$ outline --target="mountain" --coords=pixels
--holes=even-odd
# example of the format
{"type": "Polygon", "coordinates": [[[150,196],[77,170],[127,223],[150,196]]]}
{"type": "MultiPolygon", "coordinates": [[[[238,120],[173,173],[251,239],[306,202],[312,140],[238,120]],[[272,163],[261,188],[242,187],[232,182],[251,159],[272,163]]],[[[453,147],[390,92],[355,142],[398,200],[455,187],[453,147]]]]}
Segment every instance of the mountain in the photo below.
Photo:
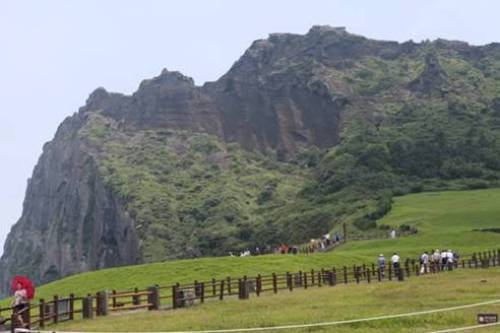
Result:
{"type": "Polygon", "coordinates": [[[224,255],[231,251],[257,246],[263,248],[283,242],[301,243],[330,231],[340,231],[340,223],[347,223],[351,233],[377,234],[386,231],[376,221],[391,209],[392,196],[413,192],[449,189],[471,189],[498,186],[500,181],[500,43],[474,47],[464,42],[443,40],[403,43],[373,40],[349,33],[343,28],[315,26],[306,34],[271,34],[268,39],[255,41],[229,71],[217,81],[198,86],[181,73],[165,70],[157,77],[143,81],[133,95],[111,93],[102,88],[95,90],[82,108],[60,125],[53,140],[46,144],[28,185],[22,216],[9,233],[0,262],[0,282],[4,293],[13,274],[27,274],[40,284],[75,273],[107,267],[198,256],[224,255]]]}

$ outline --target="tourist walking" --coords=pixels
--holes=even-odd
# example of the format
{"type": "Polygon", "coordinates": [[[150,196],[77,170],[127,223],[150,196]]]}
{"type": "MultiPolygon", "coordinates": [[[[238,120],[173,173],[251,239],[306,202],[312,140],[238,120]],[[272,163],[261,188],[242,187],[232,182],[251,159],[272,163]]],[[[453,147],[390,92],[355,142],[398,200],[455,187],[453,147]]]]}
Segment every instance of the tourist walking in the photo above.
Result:
{"type": "Polygon", "coordinates": [[[28,310],[29,306],[28,296],[28,292],[24,286],[19,282],[17,282],[14,288],[15,289],[14,294],[14,298],[12,301],[12,306],[14,309],[14,315],[17,319],[23,328],[28,327],[28,323],[25,322],[23,317],[25,312],[28,310]]]}
{"type": "Polygon", "coordinates": [[[380,254],[378,258],[378,267],[382,278],[386,277],[385,276],[385,271],[386,259],[384,255],[382,254],[380,254]]]}
{"type": "Polygon", "coordinates": [[[427,251],[424,251],[420,258],[421,268],[420,273],[423,274],[427,274],[429,271],[429,265],[430,259],[428,254],[427,251]]]}
{"type": "Polygon", "coordinates": [[[391,260],[393,267],[395,275],[397,276],[399,280],[402,280],[402,274],[400,267],[400,259],[399,255],[395,252],[391,258],[391,260]]]}

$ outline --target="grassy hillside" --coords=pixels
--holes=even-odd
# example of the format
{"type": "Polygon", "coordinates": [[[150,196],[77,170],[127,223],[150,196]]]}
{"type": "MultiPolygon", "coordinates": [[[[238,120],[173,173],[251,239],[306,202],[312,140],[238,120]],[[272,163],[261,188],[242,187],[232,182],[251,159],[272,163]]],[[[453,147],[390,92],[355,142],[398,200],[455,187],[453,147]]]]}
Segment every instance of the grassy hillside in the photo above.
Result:
{"type": "Polygon", "coordinates": [[[123,290],[135,287],[146,287],[153,284],[170,285],[176,282],[191,282],[196,279],[203,280],[233,276],[251,275],[311,269],[374,261],[377,255],[382,252],[387,255],[397,250],[403,257],[415,257],[424,250],[435,248],[451,248],[463,254],[469,254],[475,251],[496,248],[500,243],[500,233],[472,231],[481,228],[500,227],[500,189],[454,192],[442,192],[414,194],[396,198],[393,210],[378,223],[397,227],[402,224],[416,227],[420,231],[416,235],[393,240],[352,241],[328,253],[289,255],[270,255],[255,257],[225,257],[184,260],[108,269],[76,275],[43,286],[38,289],[38,297],[50,297],[54,294],[66,295],[72,292],[79,295],[100,290],[111,289],[123,290]]]}
{"type": "MultiPolygon", "coordinates": [[[[145,312],[121,316],[115,316],[88,321],[78,321],[58,326],[61,330],[96,331],[170,331],[220,329],[314,323],[329,321],[353,319],[428,310],[482,302],[497,299],[500,292],[500,268],[488,270],[464,270],[410,279],[403,283],[394,282],[366,285],[339,285],[333,288],[329,287],[315,288],[307,290],[297,290],[292,293],[286,291],[277,295],[267,294],[245,301],[233,299],[222,302],[216,301],[192,308],[173,311],[145,312]]],[[[476,324],[476,314],[480,312],[500,312],[500,304],[496,304],[461,310],[404,318],[309,329],[286,330],[293,332],[351,332],[355,330],[360,333],[409,332],[415,333],[432,331],[440,329],[467,326],[476,324]]]]}

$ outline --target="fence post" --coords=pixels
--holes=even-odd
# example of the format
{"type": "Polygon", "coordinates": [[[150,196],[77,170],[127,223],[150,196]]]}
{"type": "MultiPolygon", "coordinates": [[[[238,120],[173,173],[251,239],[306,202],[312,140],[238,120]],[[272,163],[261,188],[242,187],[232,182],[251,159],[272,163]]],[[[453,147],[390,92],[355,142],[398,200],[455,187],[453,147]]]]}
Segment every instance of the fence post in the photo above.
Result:
{"type": "Polygon", "coordinates": [[[337,276],[335,267],[332,267],[332,275],[333,285],[334,287],[337,283],[337,276]]]}
{"type": "Polygon", "coordinates": [[[330,287],[333,286],[332,273],[331,271],[325,271],[326,277],[326,281],[330,287]]]}
{"type": "Polygon", "coordinates": [[[203,282],[201,282],[200,286],[201,290],[200,297],[200,302],[203,303],[204,303],[205,297],[205,283],[203,282]]]}
{"type": "Polygon", "coordinates": [[[404,281],[404,272],[405,270],[400,267],[399,268],[397,271],[397,272],[398,281],[402,281],[400,282],[404,281]]]}
{"type": "Polygon", "coordinates": [[[389,265],[388,269],[389,277],[389,281],[392,281],[392,265],[389,265]]]}
{"type": "Polygon", "coordinates": [[[377,271],[377,276],[378,282],[381,282],[381,275],[380,268],[378,268],[377,271]]]}
{"type": "Polygon", "coordinates": [[[102,291],[103,292],[99,292],[96,294],[97,300],[96,298],[97,315],[100,316],[107,316],[108,314],[108,296],[106,292],[102,291]]]}
{"type": "Polygon", "coordinates": [[[272,279],[273,287],[273,291],[275,294],[278,293],[277,277],[275,273],[272,273],[272,279]]]}
{"type": "Polygon", "coordinates": [[[195,298],[199,298],[201,293],[201,290],[200,285],[197,280],[194,280],[193,284],[194,286],[194,290],[195,298]]]}
{"type": "Polygon", "coordinates": [[[259,296],[260,296],[261,291],[262,287],[261,285],[262,283],[262,279],[261,274],[258,274],[257,278],[256,279],[256,295],[259,296]]]}
{"type": "Polygon", "coordinates": [[[69,320],[74,320],[74,298],[75,298],[73,293],[71,293],[69,297],[69,320]]]}
{"type": "Polygon", "coordinates": [[[223,300],[224,296],[224,282],[226,281],[222,280],[220,282],[220,291],[219,300],[223,300]]]}
{"type": "Polygon", "coordinates": [[[360,283],[360,276],[359,267],[355,267],[355,271],[354,272],[357,285],[358,284],[360,283]]]}
{"type": "Polygon", "coordinates": [[[373,276],[375,276],[376,270],[375,269],[375,265],[376,264],[372,263],[372,267],[371,271],[373,276]]]}
{"type": "Polygon", "coordinates": [[[148,288],[149,295],[148,293],[148,302],[150,305],[148,308],[148,310],[159,310],[160,308],[160,303],[159,290],[158,286],[152,286],[148,288]]]}
{"type": "Polygon", "coordinates": [[[345,284],[349,283],[348,282],[347,271],[347,267],[345,266],[343,266],[344,283],[345,284]]]}
{"type": "Polygon", "coordinates": [[[246,279],[239,279],[239,291],[240,299],[248,299],[249,297],[249,293],[247,281],[246,279]]]}
{"type": "Polygon", "coordinates": [[[58,323],[59,316],[58,315],[58,299],[59,299],[58,295],[54,295],[53,298],[54,308],[53,323],[56,324],[58,323]]]}
{"type": "Polygon", "coordinates": [[[370,283],[371,283],[371,272],[369,267],[367,270],[367,275],[366,273],[367,277],[367,282],[370,283]]]}
{"type": "Polygon", "coordinates": [[[314,286],[315,284],[315,273],[313,268],[311,271],[311,285],[314,286]]]}
{"type": "Polygon", "coordinates": [[[303,279],[304,289],[307,289],[308,287],[307,273],[305,271],[303,274],[303,279]]]}
{"type": "Polygon", "coordinates": [[[212,295],[215,296],[216,294],[216,281],[214,277],[212,280],[212,295]]]}
{"type": "Polygon", "coordinates": [[[287,284],[289,291],[293,291],[293,283],[291,275],[288,271],[286,274],[287,284]]]}
{"type": "Polygon", "coordinates": [[[177,287],[178,286],[174,285],[172,287],[172,308],[175,309],[177,308],[177,287]]]}
{"type": "Polygon", "coordinates": [[[112,301],[112,308],[116,308],[117,306],[116,298],[115,296],[117,292],[115,291],[117,290],[112,290],[112,297],[111,295],[112,301]]]}
{"type": "Polygon", "coordinates": [[[317,283],[318,287],[321,287],[322,285],[322,280],[321,271],[318,271],[317,274],[317,283]]]}
{"type": "Polygon", "coordinates": [[[45,302],[43,298],[38,302],[40,302],[39,307],[39,324],[40,328],[44,328],[45,326],[45,302]]]}
{"type": "Polygon", "coordinates": [[[89,319],[93,318],[93,313],[94,315],[93,308],[93,299],[91,295],[89,293],[87,297],[82,298],[82,315],[83,319],[89,319]]]}
{"type": "MultiPolygon", "coordinates": [[[[132,297],[132,304],[135,305],[141,305],[139,304],[141,303],[140,296],[135,295],[133,296],[132,297]]],[[[139,293],[139,290],[136,286],[134,289],[134,293],[137,294],[139,293]]]]}

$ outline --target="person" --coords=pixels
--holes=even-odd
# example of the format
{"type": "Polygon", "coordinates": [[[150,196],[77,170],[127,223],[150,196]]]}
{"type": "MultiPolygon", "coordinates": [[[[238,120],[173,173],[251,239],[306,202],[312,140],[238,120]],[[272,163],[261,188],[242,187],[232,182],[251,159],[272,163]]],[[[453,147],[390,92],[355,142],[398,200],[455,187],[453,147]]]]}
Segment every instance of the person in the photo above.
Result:
{"type": "Polygon", "coordinates": [[[338,243],[340,242],[340,237],[338,233],[336,231],[335,236],[335,242],[338,243]]]}
{"type": "Polygon", "coordinates": [[[393,266],[394,272],[396,276],[399,276],[400,262],[400,257],[399,256],[395,251],[392,257],[391,256],[391,261],[393,266]]]}
{"type": "Polygon", "coordinates": [[[24,322],[23,315],[25,311],[27,311],[28,307],[29,307],[27,290],[23,287],[21,283],[17,283],[14,294],[14,297],[11,305],[13,306],[14,314],[17,318],[22,327],[28,327],[27,323],[24,322]]]}
{"type": "Polygon", "coordinates": [[[380,254],[378,258],[378,265],[382,279],[383,278],[385,277],[385,269],[386,259],[384,255],[382,254],[380,254]]]}
{"type": "Polygon", "coordinates": [[[439,271],[441,260],[440,250],[438,249],[436,249],[433,254],[432,257],[432,271],[434,272],[439,271]]]}
{"type": "Polygon", "coordinates": [[[445,270],[447,265],[448,257],[447,251],[445,250],[444,249],[441,253],[441,270],[445,270]]]}
{"type": "Polygon", "coordinates": [[[453,253],[451,249],[450,248],[447,252],[447,269],[451,271],[452,269],[453,271],[454,261],[454,257],[453,253]]]}
{"type": "Polygon", "coordinates": [[[424,253],[422,254],[420,259],[421,267],[420,273],[425,274],[427,274],[429,271],[429,256],[426,250],[424,253]]]}
{"type": "Polygon", "coordinates": [[[395,239],[396,237],[396,230],[393,229],[390,233],[390,237],[391,239],[395,239]]]}

